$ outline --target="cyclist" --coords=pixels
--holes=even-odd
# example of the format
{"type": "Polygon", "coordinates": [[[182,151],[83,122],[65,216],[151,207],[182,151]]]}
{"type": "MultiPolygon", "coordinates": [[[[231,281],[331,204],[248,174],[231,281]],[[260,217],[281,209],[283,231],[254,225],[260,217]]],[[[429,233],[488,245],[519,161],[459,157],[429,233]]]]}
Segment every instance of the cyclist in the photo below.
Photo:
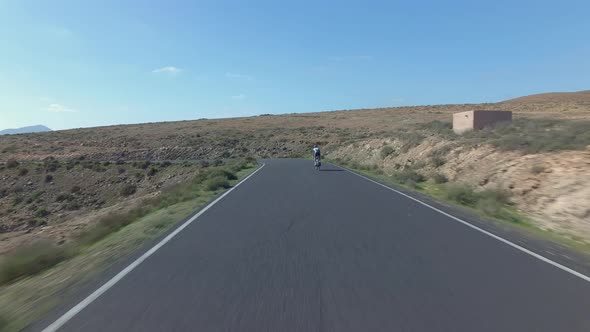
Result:
{"type": "Polygon", "coordinates": [[[314,166],[321,162],[321,153],[319,148],[317,144],[314,144],[313,151],[314,166]]]}

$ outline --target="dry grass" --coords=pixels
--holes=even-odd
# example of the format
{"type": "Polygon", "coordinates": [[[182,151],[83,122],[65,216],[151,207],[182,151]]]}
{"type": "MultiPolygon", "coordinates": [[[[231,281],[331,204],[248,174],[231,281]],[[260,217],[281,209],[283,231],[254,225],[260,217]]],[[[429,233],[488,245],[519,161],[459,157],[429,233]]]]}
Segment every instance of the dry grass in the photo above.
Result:
{"type": "MultiPolygon", "coordinates": [[[[80,249],[94,243],[151,213],[160,209],[193,199],[201,195],[202,191],[215,191],[219,189],[225,189],[230,187],[230,182],[238,179],[236,173],[244,169],[253,167],[252,162],[242,161],[235,161],[225,166],[213,167],[200,172],[189,182],[170,187],[160,195],[144,200],[134,208],[123,211],[110,213],[102,217],[93,225],[80,234],[75,240],[64,246],[56,246],[48,241],[39,241],[28,246],[22,247],[7,255],[0,263],[0,284],[10,282],[20,277],[33,275],[66,259],[77,253],[80,249]]],[[[40,207],[35,213],[35,217],[42,218],[46,217],[50,212],[40,207]]],[[[71,194],[60,194],[59,199],[63,201],[70,198],[71,194]]]]}
{"type": "Polygon", "coordinates": [[[70,248],[57,246],[48,241],[38,241],[38,242],[20,248],[10,255],[5,257],[0,264],[0,285],[10,282],[20,277],[34,275],[72,256],[73,252],[70,248]]]}

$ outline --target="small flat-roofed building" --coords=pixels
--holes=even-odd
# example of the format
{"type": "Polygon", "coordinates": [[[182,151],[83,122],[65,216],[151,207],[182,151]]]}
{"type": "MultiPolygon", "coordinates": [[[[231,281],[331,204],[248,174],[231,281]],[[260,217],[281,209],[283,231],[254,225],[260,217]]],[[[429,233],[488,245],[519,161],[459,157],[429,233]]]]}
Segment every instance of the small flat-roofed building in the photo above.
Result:
{"type": "Polygon", "coordinates": [[[512,111],[486,110],[472,110],[453,114],[453,129],[455,133],[459,134],[476,129],[482,129],[485,127],[493,125],[500,122],[512,122],[512,111]]]}

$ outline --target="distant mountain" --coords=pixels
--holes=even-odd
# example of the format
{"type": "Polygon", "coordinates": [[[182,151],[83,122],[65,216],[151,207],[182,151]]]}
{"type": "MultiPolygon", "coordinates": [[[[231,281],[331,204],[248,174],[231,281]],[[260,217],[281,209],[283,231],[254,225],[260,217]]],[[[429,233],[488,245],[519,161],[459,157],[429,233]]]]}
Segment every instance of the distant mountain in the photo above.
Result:
{"type": "Polygon", "coordinates": [[[0,130],[0,135],[21,134],[28,133],[32,133],[45,132],[52,131],[51,129],[45,126],[41,125],[37,125],[33,126],[29,126],[15,129],[10,129],[0,130]]]}

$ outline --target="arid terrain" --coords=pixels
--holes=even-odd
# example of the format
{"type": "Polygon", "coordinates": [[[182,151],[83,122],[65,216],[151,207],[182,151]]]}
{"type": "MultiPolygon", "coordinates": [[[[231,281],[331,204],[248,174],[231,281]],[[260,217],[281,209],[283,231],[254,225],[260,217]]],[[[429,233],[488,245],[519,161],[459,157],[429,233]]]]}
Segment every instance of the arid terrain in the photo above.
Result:
{"type": "Polygon", "coordinates": [[[16,247],[19,243],[53,234],[51,239],[59,243],[98,215],[157,193],[163,186],[188,180],[205,163],[244,157],[271,158],[307,156],[313,143],[319,143],[327,157],[353,163],[391,176],[410,171],[420,175],[417,182],[426,181],[464,183],[476,192],[488,188],[509,191],[509,201],[537,225],[579,239],[590,240],[590,91],[535,95],[493,104],[440,105],[261,116],[245,118],[203,120],[102,127],[0,137],[0,254],[16,247]],[[451,130],[451,113],[474,109],[498,109],[514,111],[514,124],[456,136],[451,130]]]}

